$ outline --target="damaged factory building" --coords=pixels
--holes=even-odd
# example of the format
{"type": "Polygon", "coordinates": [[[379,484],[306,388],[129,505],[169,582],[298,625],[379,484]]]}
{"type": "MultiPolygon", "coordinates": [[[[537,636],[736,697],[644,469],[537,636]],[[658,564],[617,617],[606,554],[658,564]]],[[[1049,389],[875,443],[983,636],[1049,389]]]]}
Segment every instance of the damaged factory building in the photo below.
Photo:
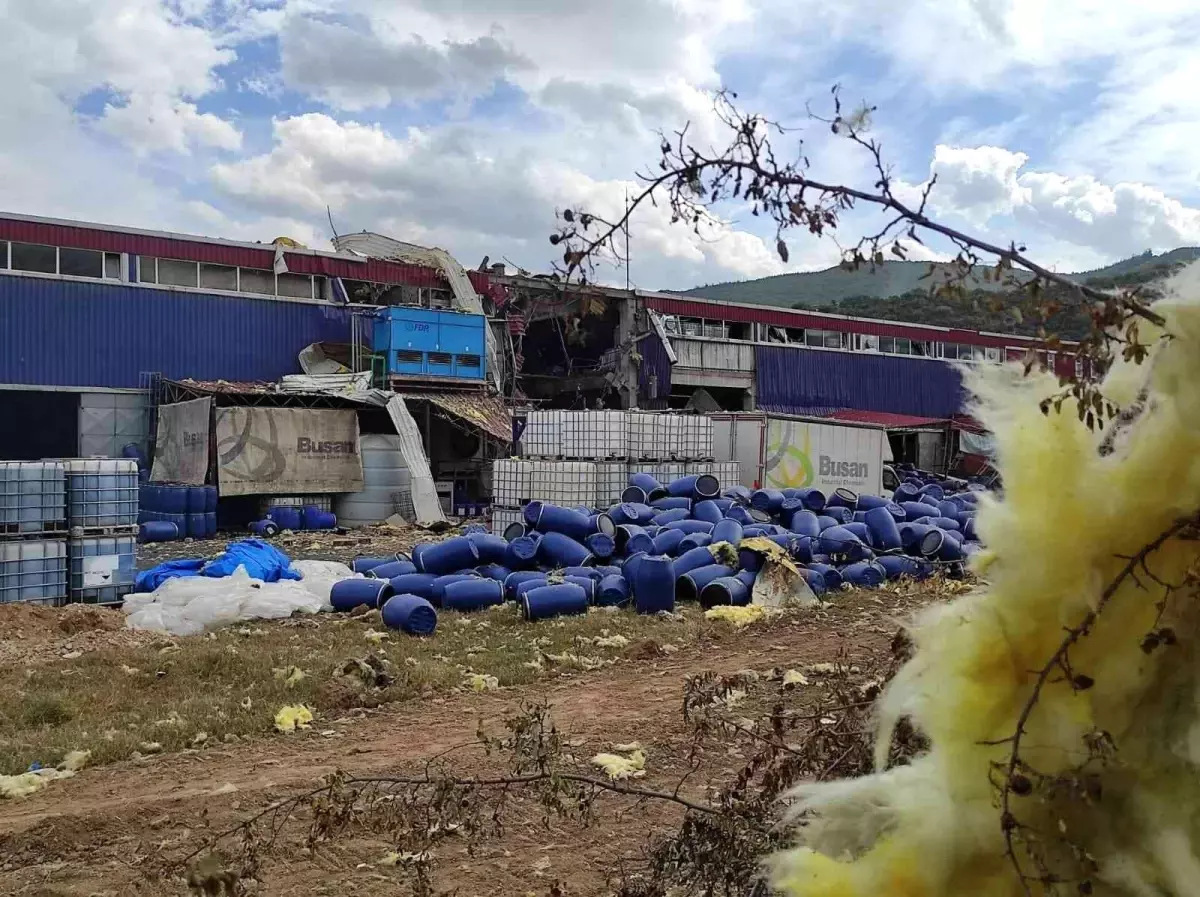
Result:
{"type": "MultiPolygon", "coordinates": [[[[772,462],[768,422],[881,431],[884,458],[941,471],[987,465],[987,438],[964,412],[958,362],[995,363],[1023,357],[1035,344],[1030,338],[708,300],[694,296],[574,284],[486,263],[467,271],[449,254],[366,232],[337,237],[332,251],[311,250],[288,239],[251,243],[0,213],[0,453],[3,463],[73,458],[125,459],[135,463],[143,486],[206,486],[216,494],[216,509],[179,508],[153,490],[139,517],[176,523],[181,538],[211,524],[193,518],[215,513],[219,528],[241,530],[278,507],[313,507],[350,526],[399,518],[420,523],[486,515],[493,502],[493,461],[535,454],[520,442],[529,413],[546,410],[668,411],[707,416],[718,423],[711,461],[738,462],[745,486],[768,481],[772,462]]],[[[1068,349],[1041,359],[1055,370],[1075,364],[1068,349]]]]}

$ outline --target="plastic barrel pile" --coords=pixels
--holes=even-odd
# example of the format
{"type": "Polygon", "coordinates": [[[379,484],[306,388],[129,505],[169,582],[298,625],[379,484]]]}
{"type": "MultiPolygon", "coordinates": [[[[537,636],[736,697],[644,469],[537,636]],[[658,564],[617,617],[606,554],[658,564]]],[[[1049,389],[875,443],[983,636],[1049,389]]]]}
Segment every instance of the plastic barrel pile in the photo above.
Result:
{"type": "Polygon", "coordinates": [[[724,491],[713,475],[686,476],[664,485],[647,473],[633,474],[621,502],[607,509],[567,508],[534,500],[523,507],[523,522],[510,525],[503,535],[478,532],[415,547],[410,557],[356,558],[352,568],[365,577],[336,583],[331,598],[335,610],[349,611],[363,605],[382,610],[385,624],[416,634],[432,633],[438,608],[469,613],[513,600],[529,622],[585,612],[592,606],[633,607],[639,614],[674,610],[676,602],[695,601],[706,607],[749,604],[756,575],[764,563],[761,538],[775,543],[789,554],[814,594],[848,586],[873,587],[900,577],[926,578],[940,564],[957,570],[978,547],[974,525],[979,486],[954,480],[933,483],[914,475],[902,483],[891,500],[838,488],[829,496],[814,488],[750,490],[738,485],[724,491]]]}

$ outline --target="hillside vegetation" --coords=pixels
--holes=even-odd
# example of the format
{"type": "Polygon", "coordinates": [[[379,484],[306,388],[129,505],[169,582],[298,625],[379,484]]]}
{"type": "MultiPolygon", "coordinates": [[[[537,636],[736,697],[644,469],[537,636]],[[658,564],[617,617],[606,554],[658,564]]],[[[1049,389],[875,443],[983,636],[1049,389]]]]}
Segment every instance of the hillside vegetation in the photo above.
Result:
{"type": "MultiPolygon", "coordinates": [[[[1042,322],[1025,296],[983,277],[982,269],[968,280],[969,295],[961,300],[931,295],[930,286],[945,280],[950,272],[948,265],[927,263],[888,261],[873,269],[846,270],[841,268],[696,287],[682,294],[711,299],[803,309],[855,316],[962,328],[1037,335],[1040,327],[1065,339],[1082,338],[1088,327],[1087,315],[1077,309],[1061,312],[1042,322]]],[[[1101,290],[1148,284],[1169,275],[1181,265],[1200,258],[1200,247],[1184,247],[1157,255],[1150,251],[1099,269],[1071,275],[1075,279],[1101,290]]]]}

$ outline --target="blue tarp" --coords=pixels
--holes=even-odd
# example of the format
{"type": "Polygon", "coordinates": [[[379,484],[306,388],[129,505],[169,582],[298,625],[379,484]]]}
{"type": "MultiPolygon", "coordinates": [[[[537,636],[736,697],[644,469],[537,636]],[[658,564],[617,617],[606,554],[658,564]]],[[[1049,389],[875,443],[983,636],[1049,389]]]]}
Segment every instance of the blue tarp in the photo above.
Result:
{"type": "Polygon", "coordinates": [[[258,539],[248,539],[229,544],[224,554],[204,565],[200,573],[205,576],[218,578],[231,575],[240,566],[244,566],[250,577],[267,582],[275,582],[282,579],[293,580],[300,580],[302,575],[291,569],[289,557],[270,544],[258,539]]]}
{"type": "Polygon", "coordinates": [[[249,576],[267,582],[275,582],[281,580],[301,580],[301,575],[291,568],[288,556],[267,543],[257,539],[248,539],[230,543],[223,554],[209,562],[202,558],[182,559],[164,562],[138,574],[135,583],[135,591],[140,592],[152,592],[169,579],[201,575],[216,578],[229,576],[240,566],[244,566],[249,576]]]}
{"type": "Polygon", "coordinates": [[[198,575],[206,560],[198,558],[168,561],[160,564],[148,570],[138,573],[135,582],[135,591],[142,593],[152,592],[169,579],[181,577],[189,577],[198,575]]]}

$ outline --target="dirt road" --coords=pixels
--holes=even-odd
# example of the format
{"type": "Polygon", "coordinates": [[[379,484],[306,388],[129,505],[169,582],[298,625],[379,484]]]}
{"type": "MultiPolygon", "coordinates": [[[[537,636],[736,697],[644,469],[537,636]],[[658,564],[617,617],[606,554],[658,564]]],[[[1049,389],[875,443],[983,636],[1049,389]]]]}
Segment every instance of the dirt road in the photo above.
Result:
{"type": "MultiPolygon", "coordinates": [[[[517,690],[461,695],[356,712],[336,721],[318,720],[311,731],[91,769],[23,801],[0,806],[0,893],[57,897],[129,894],[158,895],[187,893],[181,880],[146,878],[147,859],[179,854],[276,799],[316,784],[322,776],[339,769],[355,774],[420,772],[426,759],[472,739],[480,720],[496,722],[510,714],[521,701],[547,700],[559,727],[569,732],[582,756],[634,738],[648,747],[652,780],[678,770],[684,733],[680,712],[681,684],[686,675],[713,669],[721,672],[832,661],[842,649],[852,662],[865,664],[885,654],[900,607],[881,606],[846,615],[839,621],[809,617],[751,629],[713,645],[697,646],[666,658],[631,661],[603,671],[517,690]]],[[[615,870],[622,856],[635,854],[657,827],[670,821],[670,813],[645,811],[602,830],[541,829],[534,814],[512,826],[504,839],[483,845],[478,855],[448,866],[461,893],[543,893],[553,880],[568,880],[570,894],[605,893],[604,875],[615,870]]],[[[309,856],[298,847],[271,861],[256,894],[325,894],[353,887],[359,895],[407,893],[402,873],[376,865],[389,846],[386,838],[365,834],[309,856]]],[[[732,769],[736,759],[716,757],[706,772],[717,776],[732,769]]]]}

